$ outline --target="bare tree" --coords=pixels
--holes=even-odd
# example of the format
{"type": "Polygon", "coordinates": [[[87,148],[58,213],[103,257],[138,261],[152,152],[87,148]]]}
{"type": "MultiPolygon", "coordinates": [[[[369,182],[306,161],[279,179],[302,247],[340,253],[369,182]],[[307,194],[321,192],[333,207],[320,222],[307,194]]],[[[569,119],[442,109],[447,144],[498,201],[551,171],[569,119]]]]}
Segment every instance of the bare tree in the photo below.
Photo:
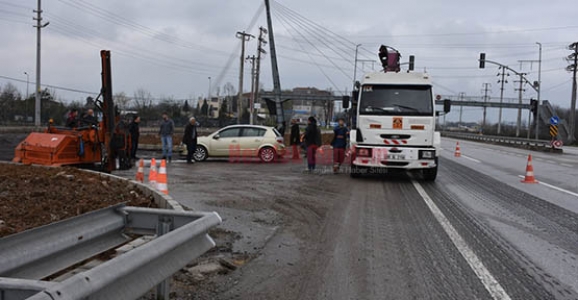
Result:
{"type": "Polygon", "coordinates": [[[125,110],[128,108],[129,108],[131,100],[124,92],[121,92],[114,95],[113,98],[115,105],[121,110],[125,110]]]}
{"type": "Polygon", "coordinates": [[[153,103],[153,99],[151,93],[143,88],[139,88],[134,94],[134,98],[133,99],[137,110],[146,110],[152,107],[153,103]]]}

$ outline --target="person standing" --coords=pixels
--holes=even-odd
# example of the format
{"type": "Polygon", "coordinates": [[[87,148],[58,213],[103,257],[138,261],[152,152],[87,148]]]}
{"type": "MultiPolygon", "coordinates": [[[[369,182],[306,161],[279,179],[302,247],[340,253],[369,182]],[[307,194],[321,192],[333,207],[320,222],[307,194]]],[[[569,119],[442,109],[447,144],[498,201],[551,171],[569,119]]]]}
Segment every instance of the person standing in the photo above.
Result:
{"type": "Polygon", "coordinates": [[[299,159],[299,151],[298,147],[300,144],[300,128],[295,119],[294,119],[290,121],[292,123],[290,135],[290,144],[292,147],[293,155],[292,159],[299,159]]]}
{"type": "Polygon", "coordinates": [[[308,170],[311,172],[315,170],[316,164],[316,151],[319,146],[319,142],[320,138],[316,119],[312,116],[308,118],[308,125],[305,132],[304,137],[304,141],[306,146],[307,152],[307,156],[308,170]]]}
{"type": "Polygon", "coordinates": [[[161,138],[162,148],[163,159],[167,159],[170,163],[172,159],[172,153],[173,143],[172,139],[174,131],[174,124],[173,120],[169,118],[168,113],[164,112],[162,115],[162,122],[161,122],[159,134],[161,138]]]}
{"type": "Polygon", "coordinates": [[[196,119],[193,117],[191,117],[188,124],[186,125],[184,134],[183,139],[183,143],[186,145],[187,149],[187,155],[186,159],[188,164],[190,164],[194,163],[193,158],[193,156],[196,150],[197,142],[197,132],[196,119]]]}
{"type": "Polygon", "coordinates": [[[94,126],[98,125],[98,120],[94,113],[94,110],[92,109],[88,109],[86,113],[81,120],[82,126],[94,126]]]}
{"type": "Polygon", "coordinates": [[[78,110],[76,109],[72,109],[68,115],[66,122],[66,127],[73,128],[75,128],[79,127],[78,112],[78,110]]]}
{"type": "Polygon", "coordinates": [[[333,149],[333,153],[334,163],[333,172],[338,173],[340,167],[343,163],[345,159],[345,152],[347,145],[347,140],[349,136],[349,131],[344,122],[344,118],[338,118],[338,125],[334,129],[334,135],[332,143],[333,149]]]}
{"type": "Polygon", "coordinates": [[[131,157],[134,159],[139,159],[136,155],[138,148],[139,139],[140,135],[140,120],[141,122],[140,116],[136,115],[133,117],[133,121],[129,124],[129,131],[131,139],[131,157]]]}

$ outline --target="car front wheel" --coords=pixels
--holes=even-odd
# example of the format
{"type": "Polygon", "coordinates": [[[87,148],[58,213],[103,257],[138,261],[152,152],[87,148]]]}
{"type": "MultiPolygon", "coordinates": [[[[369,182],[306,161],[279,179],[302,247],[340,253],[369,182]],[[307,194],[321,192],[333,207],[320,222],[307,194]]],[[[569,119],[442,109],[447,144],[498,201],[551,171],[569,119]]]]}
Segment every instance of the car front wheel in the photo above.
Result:
{"type": "Polygon", "coordinates": [[[269,163],[274,161],[276,157],[276,152],[273,148],[269,147],[263,147],[259,152],[259,158],[260,158],[262,162],[269,163]]]}
{"type": "Polygon", "coordinates": [[[199,161],[205,161],[208,157],[208,153],[207,149],[203,146],[197,146],[194,154],[193,155],[194,160],[199,161]]]}

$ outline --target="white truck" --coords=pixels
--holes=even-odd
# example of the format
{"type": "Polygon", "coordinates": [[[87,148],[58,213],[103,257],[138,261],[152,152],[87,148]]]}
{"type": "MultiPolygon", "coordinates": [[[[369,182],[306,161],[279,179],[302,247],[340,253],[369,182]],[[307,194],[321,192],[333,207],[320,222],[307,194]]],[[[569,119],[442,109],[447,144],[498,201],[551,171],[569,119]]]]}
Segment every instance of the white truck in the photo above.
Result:
{"type": "MultiPolygon", "coordinates": [[[[432,91],[432,83],[427,73],[400,72],[399,63],[399,53],[395,50],[396,56],[389,52],[389,62],[380,55],[385,71],[365,74],[361,82],[356,83],[356,88],[351,99],[352,105],[350,113],[352,127],[350,132],[351,166],[350,177],[358,177],[364,174],[380,174],[387,173],[393,169],[408,171],[420,171],[426,181],[432,181],[436,180],[441,139],[440,133],[435,131],[436,118],[435,101],[432,91]]],[[[445,113],[449,112],[450,103],[448,99],[444,104],[445,113]]],[[[410,70],[413,70],[413,57],[410,57],[410,70]]],[[[344,107],[349,108],[349,101],[344,101],[344,107]]]]}

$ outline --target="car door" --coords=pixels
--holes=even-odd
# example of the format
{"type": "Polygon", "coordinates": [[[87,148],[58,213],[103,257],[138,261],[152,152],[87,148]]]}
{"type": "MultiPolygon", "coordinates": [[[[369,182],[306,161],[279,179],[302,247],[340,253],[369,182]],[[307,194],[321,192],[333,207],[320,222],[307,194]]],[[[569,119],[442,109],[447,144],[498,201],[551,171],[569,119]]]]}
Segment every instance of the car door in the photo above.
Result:
{"type": "Polygon", "coordinates": [[[239,147],[239,140],[241,131],[241,127],[232,127],[230,128],[226,128],[214,135],[211,141],[211,150],[212,155],[217,156],[225,157],[230,156],[232,151],[238,151],[239,147]]]}
{"type": "Polygon", "coordinates": [[[263,142],[264,137],[266,130],[262,128],[254,127],[244,127],[241,134],[240,142],[241,156],[256,156],[260,146],[263,142]]]}

